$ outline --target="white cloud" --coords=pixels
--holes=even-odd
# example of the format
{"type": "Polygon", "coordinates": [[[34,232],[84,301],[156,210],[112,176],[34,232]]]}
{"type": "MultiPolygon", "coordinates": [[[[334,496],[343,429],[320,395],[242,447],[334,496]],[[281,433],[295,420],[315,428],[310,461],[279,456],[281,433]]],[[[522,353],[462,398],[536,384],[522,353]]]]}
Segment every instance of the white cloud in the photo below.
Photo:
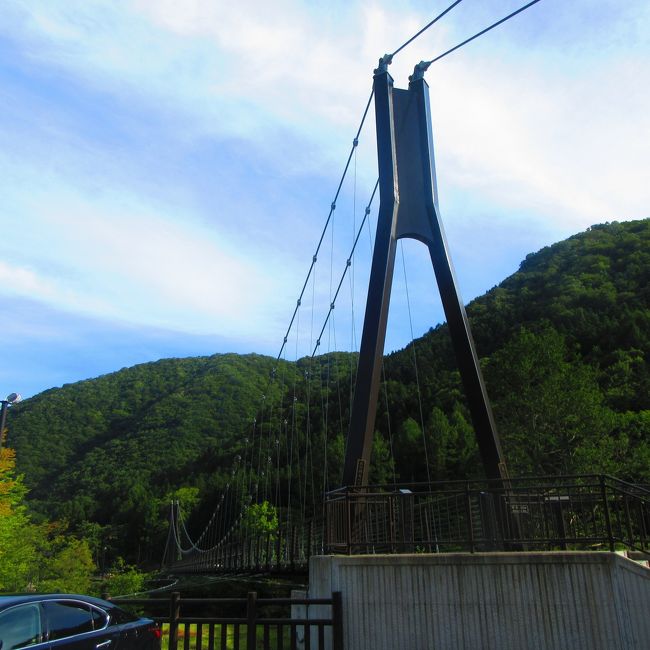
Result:
{"type": "MultiPolygon", "coordinates": [[[[214,133],[248,138],[257,149],[276,148],[277,127],[290,129],[319,146],[313,149],[313,169],[338,162],[341,146],[354,132],[371,83],[371,71],[379,55],[412,33],[428,18],[399,6],[392,10],[377,3],[349,8],[341,22],[325,19],[327,13],[310,5],[289,0],[274,4],[250,0],[242,5],[209,1],[139,0],[135,3],[76,0],[64,3],[28,4],[20,25],[35,46],[31,54],[75,72],[88,82],[153,104],[152,109],[178,111],[192,119],[178,119],[190,138],[214,133]]],[[[455,171],[454,178],[489,191],[507,205],[517,194],[516,208],[526,204],[565,215],[572,210],[586,219],[620,210],[611,200],[612,191],[630,196],[630,183],[638,177],[639,152],[630,157],[629,147],[634,148],[633,120],[619,118],[629,106],[630,89],[649,88],[647,66],[633,60],[595,68],[578,78],[556,66],[549,70],[542,57],[519,60],[517,48],[508,49],[508,35],[526,27],[522,17],[488,36],[497,55],[487,58],[476,45],[431,69],[429,76],[435,81],[434,98],[442,119],[436,131],[442,143],[449,143],[445,160],[455,171]],[[594,159],[591,141],[605,137],[604,147],[617,159],[616,169],[590,164],[594,159]],[[608,197],[599,196],[594,188],[609,188],[608,197]]],[[[450,34],[468,34],[462,20],[471,13],[455,11],[397,58],[392,70],[398,84],[403,86],[414,62],[454,42],[450,34]]],[[[623,26],[617,22],[601,48],[615,48],[627,34],[638,33],[638,25],[623,26]]],[[[647,131],[647,91],[639,92],[633,115],[647,131]]],[[[597,51],[596,44],[567,52],[569,69],[597,51]]],[[[558,4],[549,9],[535,9],[534,20],[557,15],[556,31],[561,35],[564,17],[558,4]]],[[[308,157],[301,157],[299,169],[286,162],[284,172],[302,173],[308,157]]],[[[634,212],[646,196],[622,209],[634,212]]]]}
{"type": "Polygon", "coordinates": [[[623,59],[601,67],[577,79],[538,71],[525,76],[515,74],[512,64],[500,70],[490,69],[489,82],[485,70],[490,61],[476,70],[460,64],[445,69],[439,76],[447,93],[433,99],[441,166],[457,185],[484,194],[494,201],[524,213],[534,211],[539,216],[576,229],[602,220],[618,218],[641,218],[647,216],[650,203],[650,186],[640,178],[650,167],[650,115],[646,108],[650,100],[650,73],[646,70],[633,72],[623,59]]]}
{"type": "MultiPolygon", "coordinates": [[[[334,16],[299,2],[246,2],[243,6],[209,1],[179,2],[142,0],[136,3],[74,0],[64,3],[22,3],[3,22],[7,34],[23,41],[34,60],[48,66],[55,65],[81,78],[86,85],[123,96],[125,100],[147,103],[152,111],[165,111],[178,116],[175,126],[189,138],[199,138],[211,134],[244,137],[259,149],[276,146],[277,130],[290,130],[306,140],[318,143],[313,169],[341,154],[340,142],[350,142],[371,87],[373,66],[396,34],[410,33],[420,20],[404,8],[390,12],[377,5],[356,6],[346,12],[347,25],[343,28],[334,16]]],[[[404,75],[413,65],[404,61],[404,75]]]]}
{"type": "Polygon", "coordinates": [[[29,266],[3,264],[0,268],[0,287],[14,295],[23,295],[78,312],[154,326],[166,326],[183,331],[248,335],[263,326],[265,314],[272,314],[273,281],[265,272],[263,263],[257,264],[247,257],[249,250],[240,255],[216,229],[202,226],[193,219],[150,212],[131,197],[109,195],[85,197],[74,191],[64,191],[61,186],[42,185],[28,197],[8,197],[21,216],[4,242],[7,251],[22,251],[21,256],[30,260],[29,266]]]}
{"type": "Polygon", "coordinates": [[[30,295],[42,299],[52,300],[57,298],[57,291],[47,279],[40,276],[31,269],[22,266],[14,266],[0,261],[0,284],[5,292],[20,295],[30,295]]]}

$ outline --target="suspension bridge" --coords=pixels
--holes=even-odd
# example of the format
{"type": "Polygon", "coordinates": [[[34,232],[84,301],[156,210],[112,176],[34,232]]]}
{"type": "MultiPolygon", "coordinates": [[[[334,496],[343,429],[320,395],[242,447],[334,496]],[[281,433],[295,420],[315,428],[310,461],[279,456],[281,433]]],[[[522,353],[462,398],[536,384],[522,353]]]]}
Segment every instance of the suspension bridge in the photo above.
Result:
{"type": "MultiPolygon", "coordinates": [[[[509,476],[454,271],[440,215],[426,72],[430,66],[539,2],[534,0],[439,55],[416,65],[407,89],[396,89],[388,69],[394,58],[461,2],[456,1],[396,50],[380,59],[370,93],[298,297],[256,413],[248,413],[240,450],[234,456],[229,480],[208,520],[199,531],[192,530],[181,503],[172,501],[163,567],[170,573],[261,573],[305,571],[311,556],[327,553],[378,553],[583,548],[624,546],[639,553],[650,553],[650,491],[606,476],[574,476],[515,480],[509,476]],[[386,371],[382,362],[395,265],[400,253],[409,322],[413,323],[402,239],[415,239],[427,247],[434,271],[486,478],[482,481],[432,482],[426,440],[422,447],[427,473],[426,482],[399,486],[393,473],[392,482],[372,485],[371,456],[378,409],[387,420],[389,457],[394,454],[386,371]],[[374,103],[379,180],[361,189],[362,174],[357,174],[359,150],[374,103]],[[362,304],[365,311],[360,337],[356,321],[362,304]],[[339,352],[348,342],[351,353],[339,352]]],[[[421,433],[425,432],[416,343],[411,346],[421,433]]]]}

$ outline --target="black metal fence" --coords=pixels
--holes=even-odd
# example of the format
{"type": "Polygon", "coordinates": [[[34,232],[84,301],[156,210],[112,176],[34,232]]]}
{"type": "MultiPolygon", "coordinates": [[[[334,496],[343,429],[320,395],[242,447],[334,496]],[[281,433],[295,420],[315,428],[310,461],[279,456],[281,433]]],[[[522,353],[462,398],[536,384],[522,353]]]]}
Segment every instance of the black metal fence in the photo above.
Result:
{"type": "Polygon", "coordinates": [[[605,475],[586,475],[519,479],[505,481],[477,481],[342,488],[326,494],[326,553],[405,553],[451,551],[545,550],[604,548],[614,551],[618,546],[650,554],[650,491],[644,487],[633,485],[605,475]]]}
{"type": "Polygon", "coordinates": [[[334,592],[331,598],[258,598],[256,592],[249,592],[247,598],[182,598],[177,591],[166,598],[136,599],[112,599],[116,604],[126,607],[135,607],[139,613],[149,616],[161,624],[163,633],[162,650],[295,650],[299,648],[306,650],[322,650],[327,647],[333,650],[343,650],[342,625],[342,601],[340,592],[334,592]],[[323,611],[330,613],[322,616],[323,611]]]}

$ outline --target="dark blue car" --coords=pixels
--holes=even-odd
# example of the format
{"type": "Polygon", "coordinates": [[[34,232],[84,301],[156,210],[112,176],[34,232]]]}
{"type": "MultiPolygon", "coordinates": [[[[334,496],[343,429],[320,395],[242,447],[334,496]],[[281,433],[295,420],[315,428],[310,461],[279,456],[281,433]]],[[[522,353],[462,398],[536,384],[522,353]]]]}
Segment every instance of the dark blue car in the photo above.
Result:
{"type": "Polygon", "coordinates": [[[110,602],[86,596],[64,594],[0,596],[0,650],[16,650],[29,647],[40,650],[160,650],[161,628],[151,619],[133,616],[110,602]]]}

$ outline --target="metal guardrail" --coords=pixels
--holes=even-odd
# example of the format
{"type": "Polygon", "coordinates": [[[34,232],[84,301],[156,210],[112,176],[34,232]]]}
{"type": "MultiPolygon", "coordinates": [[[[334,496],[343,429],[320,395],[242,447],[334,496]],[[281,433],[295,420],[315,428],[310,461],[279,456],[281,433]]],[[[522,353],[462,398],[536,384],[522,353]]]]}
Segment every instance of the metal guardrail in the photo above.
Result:
{"type": "Polygon", "coordinates": [[[301,650],[323,649],[327,638],[331,650],[343,650],[342,613],[341,592],[333,592],[331,598],[258,598],[256,592],[249,592],[247,598],[182,598],[179,592],[173,592],[169,598],[131,599],[111,599],[114,603],[122,607],[135,607],[162,625],[163,636],[162,650],[255,650],[259,648],[266,650],[276,649],[301,650]],[[318,607],[316,618],[309,616],[309,607],[318,607]],[[330,616],[321,616],[322,608],[329,608],[330,616]],[[206,616],[208,611],[216,612],[215,616],[206,616]],[[187,609],[191,610],[196,614],[188,616],[187,609]]]}
{"type": "Polygon", "coordinates": [[[630,484],[607,475],[582,475],[578,476],[540,477],[502,481],[468,481],[443,483],[372,486],[334,490],[326,495],[326,531],[325,550],[329,553],[406,553],[446,551],[555,550],[622,547],[650,554],[650,491],[644,487],[630,484]]]}

